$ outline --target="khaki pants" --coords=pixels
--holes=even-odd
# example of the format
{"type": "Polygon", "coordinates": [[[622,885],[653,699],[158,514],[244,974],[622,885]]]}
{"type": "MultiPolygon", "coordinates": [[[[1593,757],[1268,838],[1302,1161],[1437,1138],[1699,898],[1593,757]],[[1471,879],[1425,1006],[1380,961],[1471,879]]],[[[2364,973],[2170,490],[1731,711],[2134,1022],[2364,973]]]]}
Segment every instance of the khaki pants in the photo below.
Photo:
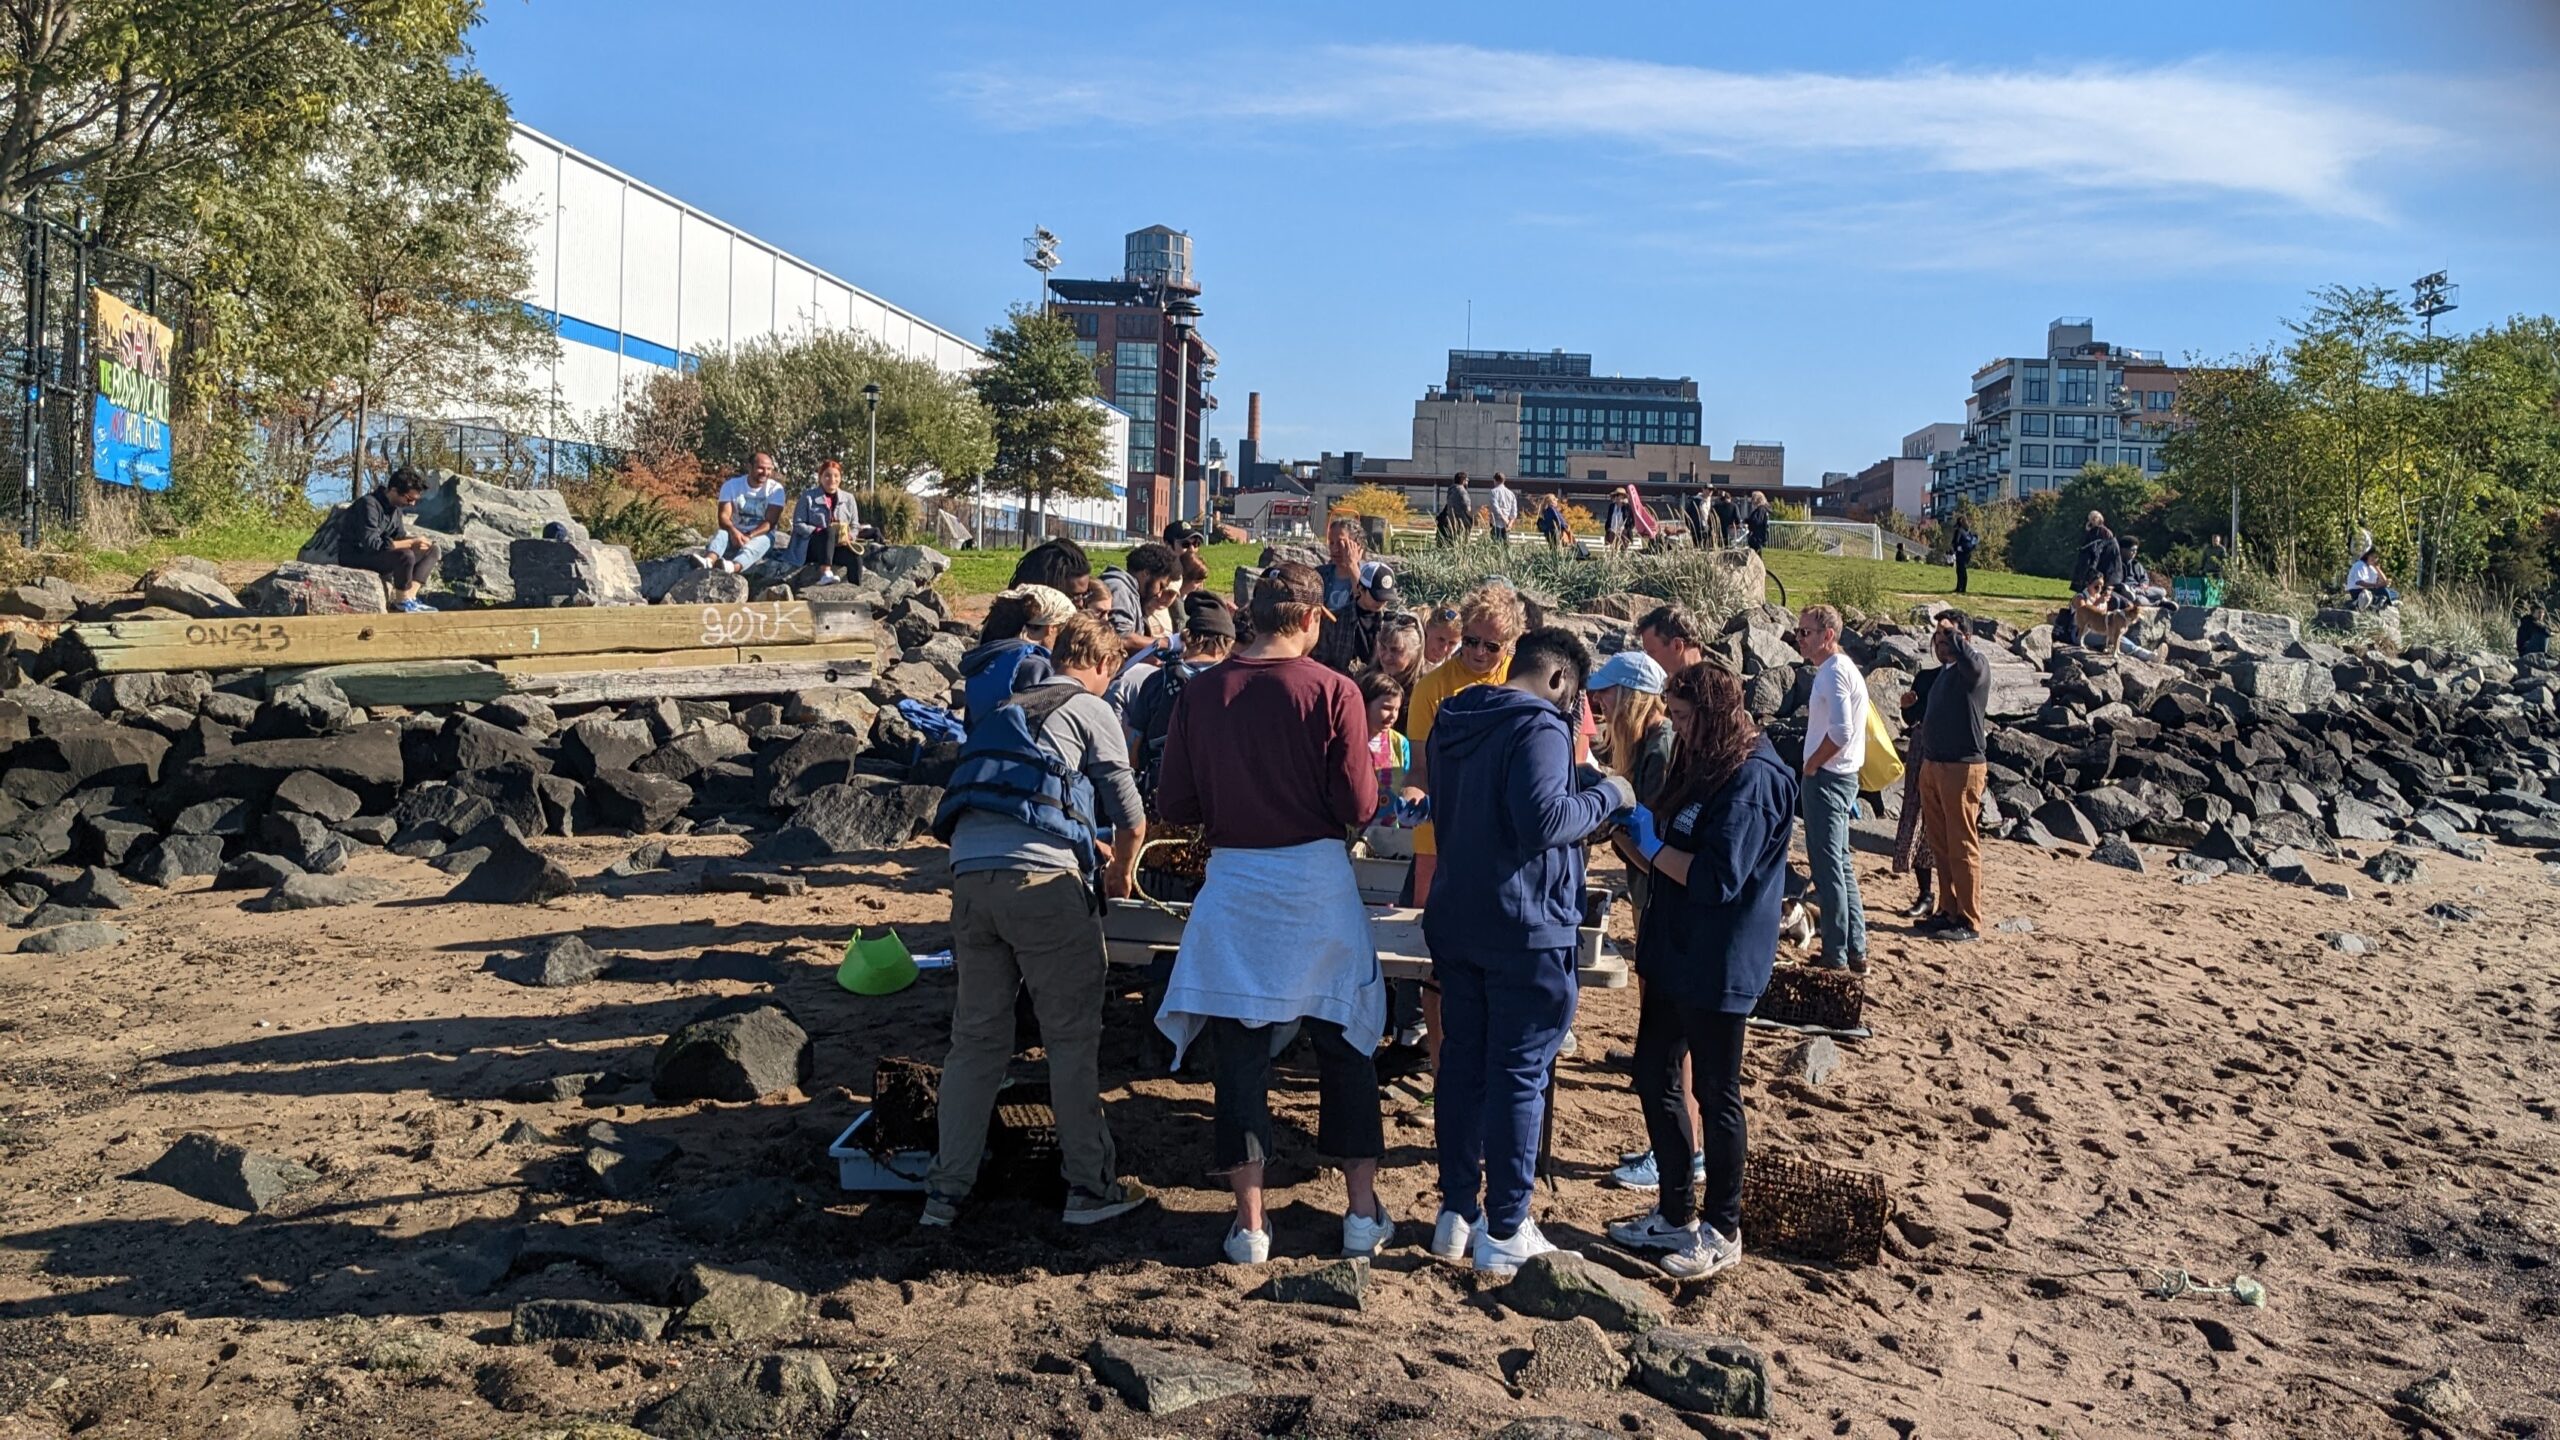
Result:
{"type": "Polygon", "coordinates": [[[1985,763],[1958,764],[1929,761],[1919,771],[1922,834],[1938,869],[1937,914],[1978,931],[1984,929],[1980,896],[1979,811],[1986,783],[1985,763]]]}
{"type": "Polygon", "coordinates": [[[982,1162],[992,1107],[1009,1069],[1016,1029],[1016,995],[1027,987],[1042,1036],[1067,1185],[1097,1197],[1110,1195],[1117,1180],[1116,1155],[1099,1094],[1098,1059],[1107,958],[1101,925],[1082,878],[1070,871],[1001,871],[961,874],[953,878],[952,931],[957,990],[939,1100],[939,1150],[926,1184],[930,1194],[956,1200],[969,1193],[982,1162]]]}

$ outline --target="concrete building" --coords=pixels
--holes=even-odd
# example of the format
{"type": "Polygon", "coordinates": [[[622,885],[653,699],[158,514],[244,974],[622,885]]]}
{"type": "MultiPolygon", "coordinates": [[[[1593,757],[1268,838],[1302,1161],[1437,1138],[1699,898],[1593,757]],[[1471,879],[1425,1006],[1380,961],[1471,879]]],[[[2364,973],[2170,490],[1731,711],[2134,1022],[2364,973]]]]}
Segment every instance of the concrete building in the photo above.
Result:
{"type": "Polygon", "coordinates": [[[1566,455],[1563,478],[1571,481],[1608,486],[1629,483],[1650,485],[1703,486],[1711,490],[1776,492],[1784,486],[1785,446],[1770,442],[1736,442],[1725,459],[1716,459],[1710,446],[1694,444],[1603,444],[1588,450],[1573,450],[1566,455]]]}
{"type": "Polygon", "coordinates": [[[1444,452],[1425,445],[1422,408],[1417,408],[1414,462],[1425,470],[1500,469],[1511,475],[1563,478],[1574,451],[1596,452],[1606,445],[1697,445],[1702,421],[1698,387],[1692,378],[1594,376],[1591,355],[1553,350],[1549,352],[1450,350],[1444,386],[1426,394],[1425,404],[1436,398],[1461,398],[1482,402],[1515,401],[1517,436],[1504,435],[1499,416],[1451,412],[1459,448],[1444,452]],[[1511,456],[1513,463],[1478,466],[1457,462],[1462,449],[1477,444],[1511,456]]]}
{"type": "Polygon", "coordinates": [[[1125,527],[1134,534],[1155,534],[1173,520],[1205,517],[1210,505],[1202,462],[1206,411],[1215,408],[1207,389],[1218,357],[1198,331],[1200,285],[1194,276],[1190,236],[1163,226],[1152,226],[1124,237],[1124,274],[1113,280],[1048,280],[1046,291],[1050,310],[1072,321],[1080,348],[1094,361],[1098,387],[1132,419],[1125,477],[1125,527]]]}
{"type": "Polygon", "coordinates": [[[1899,455],[1882,459],[1854,475],[1827,475],[1814,512],[1821,516],[1890,525],[1894,516],[1918,518],[1928,515],[1934,456],[1960,446],[1963,427],[1950,421],[1924,426],[1903,439],[1899,455]]]}
{"type": "Polygon", "coordinates": [[[1959,502],[1992,503],[2056,489],[2090,465],[2130,464],[2156,475],[2166,470],[2159,446],[2169,431],[2184,368],[2166,364],[2158,354],[2098,341],[2088,317],[2063,317],[2050,322],[2044,355],[1997,358],[1974,372],[1958,445],[1933,454],[1929,506],[1931,515],[1949,514],[1959,502]]]}

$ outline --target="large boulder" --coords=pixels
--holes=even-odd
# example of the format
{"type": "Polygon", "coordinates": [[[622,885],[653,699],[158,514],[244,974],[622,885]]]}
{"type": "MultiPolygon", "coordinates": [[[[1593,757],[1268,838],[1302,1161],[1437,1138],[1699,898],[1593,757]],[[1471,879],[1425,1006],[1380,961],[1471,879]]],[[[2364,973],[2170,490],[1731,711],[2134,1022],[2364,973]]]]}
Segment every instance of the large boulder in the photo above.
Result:
{"type": "Polygon", "coordinates": [[[1667,1323],[1668,1310],[1659,1294],[1650,1288],[1610,1270],[1575,1252],[1559,1250],[1531,1257],[1500,1292],[1501,1303],[1520,1313],[1553,1321],[1585,1316],[1608,1329],[1640,1334],[1667,1323]]]}
{"type": "Polygon", "coordinates": [[[2182,606],[2171,615],[2171,631],[2181,639],[2212,644],[2228,641],[2227,647],[2248,654],[2267,657],[2282,656],[2289,645],[2300,639],[2300,623],[2288,615],[2232,609],[2182,606]]]}
{"type": "Polygon", "coordinates": [[[752,1101],[806,1082],[812,1070],[812,1048],[806,1032],[777,1006],[761,1005],[746,1010],[719,1010],[680,1027],[662,1043],[653,1068],[652,1087],[661,1102],[682,1103],[695,1100],[752,1101]]]}
{"type": "Polygon", "coordinates": [[[933,787],[871,781],[858,784],[830,784],[813,793],[794,814],[791,824],[757,848],[760,859],[803,863],[849,853],[887,850],[903,845],[925,831],[941,801],[943,791],[933,787]]]}
{"type": "Polygon", "coordinates": [[[1129,1404],[1151,1415],[1164,1415],[1252,1390],[1256,1380],[1249,1367],[1219,1359],[1202,1349],[1157,1345],[1109,1334],[1090,1345],[1085,1358],[1097,1377],[1114,1388],[1129,1404]]]}
{"type": "Polygon", "coordinates": [[[370,571],[323,563],[296,561],[287,563],[249,585],[240,597],[252,615],[279,616],[387,613],[387,594],[381,577],[370,571]]]}
{"type": "Polygon", "coordinates": [[[227,796],[255,799],[269,795],[294,772],[309,772],[349,789],[370,802],[387,803],[406,773],[396,724],[382,722],[360,726],[342,733],[309,738],[249,741],[188,761],[179,771],[180,786],[186,800],[227,796]]]}
{"type": "Polygon", "coordinates": [[[928,586],[951,568],[949,558],[931,547],[912,545],[885,546],[867,556],[864,565],[866,579],[875,575],[885,582],[894,582],[903,579],[918,587],[928,586]]]}
{"type": "Polygon", "coordinates": [[[315,1183],[321,1178],[315,1171],[294,1162],[249,1151],[244,1147],[200,1131],[183,1135],[142,1173],[142,1177],[206,1202],[255,1213],[266,1210],[293,1191],[315,1183]]]}
{"type": "Polygon", "coordinates": [[[143,574],[138,586],[148,604],[169,609],[194,618],[212,618],[246,614],[238,596],[222,582],[210,564],[192,557],[174,557],[143,574]]]}
{"type": "Polygon", "coordinates": [[[473,834],[487,837],[489,854],[476,865],[443,897],[446,902],[507,904],[539,903],[574,892],[576,883],[563,866],[526,846],[503,821],[494,821],[473,834]]]}
{"type": "Polygon", "coordinates": [[[570,512],[564,497],[552,489],[513,489],[493,485],[451,472],[443,472],[413,511],[417,525],[464,538],[541,539],[550,525],[564,525],[571,540],[587,540],[589,534],[570,512]]]}
{"type": "Polygon", "coordinates": [[[1750,1419],[1767,1419],[1769,1396],[1764,1360],[1751,1346],[1738,1339],[1715,1337],[1693,1331],[1663,1328],[1642,1335],[1629,1350],[1637,1386],[1677,1409],[1698,1414],[1750,1419]]]}
{"type": "Polygon", "coordinates": [[[460,597],[490,605],[538,607],[645,604],[640,573],[626,549],[589,540],[508,539],[467,534],[444,558],[439,572],[447,587],[460,597]]]}
{"type": "Polygon", "coordinates": [[[664,830],[693,800],[694,791],[685,784],[659,775],[628,770],[607,770],[588,783],[585,790],[602,822],[635,835],[664,830]]]}

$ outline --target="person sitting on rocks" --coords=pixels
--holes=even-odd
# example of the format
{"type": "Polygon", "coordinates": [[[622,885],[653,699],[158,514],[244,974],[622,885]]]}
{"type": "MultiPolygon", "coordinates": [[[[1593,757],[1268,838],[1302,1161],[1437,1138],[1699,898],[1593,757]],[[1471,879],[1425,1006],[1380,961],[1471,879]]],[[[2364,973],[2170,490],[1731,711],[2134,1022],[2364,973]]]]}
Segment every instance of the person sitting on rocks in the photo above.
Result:
{"type": "Polygon", "coordinates": [[[418,503],[428,487],[424,474],[405,464],[394,471],[384,485],[351,505],[340,521],[337,562],[345,567],[370,571],[383,577],[392,610],[416,614],[428,608],[417,598],[425,579],[436,571],[440,559],[434,541],[409,534],[405,512],[418,503]]]}
{"type": "Polygon", "coordinates": [[[2072,609],[2077,643],[2094,653],[2115,649],[2127,630],[2138,617],[2139,609],[2103,575],[2093,575],[2075,599],[2072,609]]]}
{"type": "Polygon", "coordinates": [[[2547,621],[2547,612],[2543,605],[2536,603],[2523,607],[2517,619],[2516,650],[2519,656],[2544,654],[2548,652],[2551,634],[2547,621]]]}
{"type": "Polygon", "coordinates": [[[2154,582],[2146,564],[2141,557],[2139,537],[2126,536],[2121,542],[2123,572],[2121,588],[2130,601],[2139,606],[2158,607],[2170,603],[2168,591],[2154,582]]]}
{"type": "Polygon", "coordinates": [[[2367,548],[2352,565],[2346,577],[2345,586],[2349,607],[2356,609],[2379,608],[2398,603],[2398,593],[2381,567],[2378,549],[2367,548]]]}
{"type": "Polygon", "coordinates": [[[747,473],[730,477],[718,491],[717,529],[699,557],[704,565],[739,574],[763,561],[774,548],[786,502],[785,490],[776,477],[777,467],[771,455],[758,453],[752,457],[747,473]]]}
{"type": "Polygon", "coordinates": [[[842,490],[842,463],[831,458],[820,465],[816,483],[797,497],[790,524],[791,546],[786,559],[793,568],[815,565],[820,572],[815,584],[838,584],[840,562],[849,571],[857,558],[852,539],[860,525],[854,498],[842,490]]]}

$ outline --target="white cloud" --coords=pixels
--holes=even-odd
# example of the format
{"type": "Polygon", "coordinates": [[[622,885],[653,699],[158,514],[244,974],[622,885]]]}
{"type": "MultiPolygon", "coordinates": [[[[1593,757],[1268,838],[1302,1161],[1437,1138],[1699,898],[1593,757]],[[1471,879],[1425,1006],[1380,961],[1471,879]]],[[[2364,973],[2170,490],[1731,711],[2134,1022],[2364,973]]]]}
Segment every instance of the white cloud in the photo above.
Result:
{"type": "Polygon", "coordinates": [[[2237,198],[2335,218],[2389,219],[2376,171],[2448,144],[2448,131],[2399,111],[2416,87],[2396,82],[2343,83],[2335,76],[2285,78],[2269,70],[2203,60],[2153,67],[2070,66],[2030,71],[1911,70],[1871,76],[1794,72],[1757,74],[1659,63],[1442,45],[1335,48],[1283,66],[1264,56],[1252,70],[1293,76],[1287,87],[1234,86],[1234,68],[1202,63],[1194,73],[1231,77],[1132,110],[1118,90],[1054,83],[1037,74],[984,72],[963,78],[964,92],[993,120],[1026,127],[1163,117],[1191,125],[1224,120],[1261,128],[1320,125],[1359,129],[1400,142],[1493,137],[1608,142],[1750,170],[1859,158],[1950,176],[2023,177],[2076,190],[2221,201],[2237,198]]]}

